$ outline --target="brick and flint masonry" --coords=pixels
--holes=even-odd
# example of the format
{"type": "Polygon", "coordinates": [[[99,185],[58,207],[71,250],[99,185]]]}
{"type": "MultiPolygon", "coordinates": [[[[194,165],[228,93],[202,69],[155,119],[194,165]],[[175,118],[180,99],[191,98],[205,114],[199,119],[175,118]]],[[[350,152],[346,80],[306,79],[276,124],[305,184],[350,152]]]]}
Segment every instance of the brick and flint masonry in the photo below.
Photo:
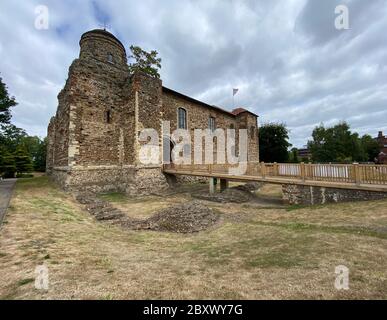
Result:
{"type": "Polygon", "coordinates": [[[161,121],[169,121],[171,131],[178,129],[178,111],[180,107],[186,111],[187,128],[193,140],[193,129],[208,129],[209,118],[213,118],[216,128],[225,129],[246,129],[248,133],[247,150],[247,161],[252,162],[259,162],[258,133],[257,115],[240,108],[230,112],[204,103],[164,87],[161,80],[139,72],[130,74],[127,62],[127,55],[123,44],[109,32],[102,30],[93,30],[81,35],[79,58],[74,60],[69,69],[68,78],[64,87],[58,96],[58,108],[55,116],[51,120],[48,127],[48,141],[47,172],[65,190],[118,191],[130,194],[147,194],[168,188],[168,184],[162,170],[162,160],[159,165],[145,166],[139,159],[140,142],[138,136],[141,129],[152,128],[158,131],[160,148],[169,141],[162,136],[161,121]]]}

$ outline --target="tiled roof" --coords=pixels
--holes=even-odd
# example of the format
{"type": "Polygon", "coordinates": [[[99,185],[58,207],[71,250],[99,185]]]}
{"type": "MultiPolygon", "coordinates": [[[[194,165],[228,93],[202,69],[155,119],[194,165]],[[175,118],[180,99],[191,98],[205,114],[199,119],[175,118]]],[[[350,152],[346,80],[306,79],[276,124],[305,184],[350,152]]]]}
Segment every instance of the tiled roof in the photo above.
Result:
{"type": "Polygon", "coordinates": [[[236,116],[237,116],[242,113],[247,112],[253,115],[258,117],[258,115],[250,111],[240,107],[235,109],[231,112],[231,113],[235,115],[236,116]]]}

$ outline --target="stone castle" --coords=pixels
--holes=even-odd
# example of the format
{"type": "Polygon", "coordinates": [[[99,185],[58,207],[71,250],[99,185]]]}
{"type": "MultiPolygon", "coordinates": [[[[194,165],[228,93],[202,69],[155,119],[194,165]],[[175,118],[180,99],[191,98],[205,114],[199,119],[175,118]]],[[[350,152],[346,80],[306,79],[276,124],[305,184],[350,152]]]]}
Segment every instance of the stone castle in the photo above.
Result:
{"type": "Polygon", "coordinates": [[[166,178],[162,172],[163,155],[159,165],[143,165],[139,158],[139,132],[146,127],[156,129],[159,135],[159,145],[162,151],[164,145],[170,142],[162,136],[162,120],[168,120],[172,131],[179,128],[191,131],[197,128],[206,129],[210,126],[225,129],[248,129],[248,162],[259,162],[258,145],[258,132],[257,115],[242,108],[229,112],[218,107],[212,106],[164,87],[161,80],[140,72],[130,73],[125,48],[115,36],[104,30],[93,30],[83,34],[80,41],[80,56],[71,64],[65,86],[58,96],[59,105],[55,116],[51,120],[48,127],[47,173],[62,187],[68,190],[119,191],[131,194],[156,192],[168,186],[166,178]]]}

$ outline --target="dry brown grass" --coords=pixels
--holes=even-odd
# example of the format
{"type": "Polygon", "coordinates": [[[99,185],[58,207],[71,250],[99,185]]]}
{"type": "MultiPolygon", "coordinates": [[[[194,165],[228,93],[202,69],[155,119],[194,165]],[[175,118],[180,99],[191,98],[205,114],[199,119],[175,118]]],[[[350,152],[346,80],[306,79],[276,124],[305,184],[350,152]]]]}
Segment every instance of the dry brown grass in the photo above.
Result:
{"type": "MultiPolygon", "coordinates": [[[[322,299],[345,298],[352,299],[387,298],[387,201],[380,201],[332,205],[309,208],[261,208],[248,205],[209,204],[222,213],[222,223],[215,228],[196,234],[187,235],[144,231],[128,231],[95,221],[71,196],[60,191],[44,177],[19,181],[5,223],[0,232],[0,265],[2,272],[0,280],[0,297],[4,299],[148,299],[217,299],[276,299],[313,298],[322,299]],[[350,269],[350,291],[337,291],[334,287],[334,267],[342,263],[350,269]],[[35,266],[45,263],[49,268],[50,287],[47,292],[36,290],[33,283],[35,266]]],[[[117,193],[103,196],[135,217],[148,217],[155,209],[191,199],[187,188],[167,197],[147,197],[139,199],[129,199],[117,193]]],[[[269,197],[278,195],[278,187],[265,187],[269,197]]]]}

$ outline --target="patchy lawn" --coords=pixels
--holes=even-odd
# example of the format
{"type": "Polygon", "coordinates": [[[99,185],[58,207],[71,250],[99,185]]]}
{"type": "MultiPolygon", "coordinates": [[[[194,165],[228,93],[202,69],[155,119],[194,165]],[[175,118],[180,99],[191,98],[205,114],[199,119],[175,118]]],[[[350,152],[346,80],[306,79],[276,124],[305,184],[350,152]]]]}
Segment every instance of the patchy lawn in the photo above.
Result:
{"type": "MultiPolygon", "coordinates": [[[[222,213],[222,222],[215,228],[196,234],[177,234],[149,231],[129,231],[96,221],[68,194],[63,193],[44,177],[19,180],[8,213],[0,232],[0,299],[7,299],[240,299],[302,299],[306,298],[329,299],[337,298],[352,299],[387,298],[387,201],[378,201],[308,207],[263,206],[246,204],[205,203],[222,213]],[[48,291],[37,290],[34,286],[34,267],[45,263],[49,271],[50,286],[48,291]],[[350,269],[349,290],[340,292],[334,288],[335,268],[339,265],[345,265],[350,269]]],[[[134,217],[146,218],[160,208],[190,200],[190,189],[206,188],[205,185],[186,186],[165,197],[128,198],[120,194],[109,194],[101,196],[134,217]]],[[[280,196],[280,188],[266,185],[258,192],[261,196],[271,198],[280,196]]]]}

